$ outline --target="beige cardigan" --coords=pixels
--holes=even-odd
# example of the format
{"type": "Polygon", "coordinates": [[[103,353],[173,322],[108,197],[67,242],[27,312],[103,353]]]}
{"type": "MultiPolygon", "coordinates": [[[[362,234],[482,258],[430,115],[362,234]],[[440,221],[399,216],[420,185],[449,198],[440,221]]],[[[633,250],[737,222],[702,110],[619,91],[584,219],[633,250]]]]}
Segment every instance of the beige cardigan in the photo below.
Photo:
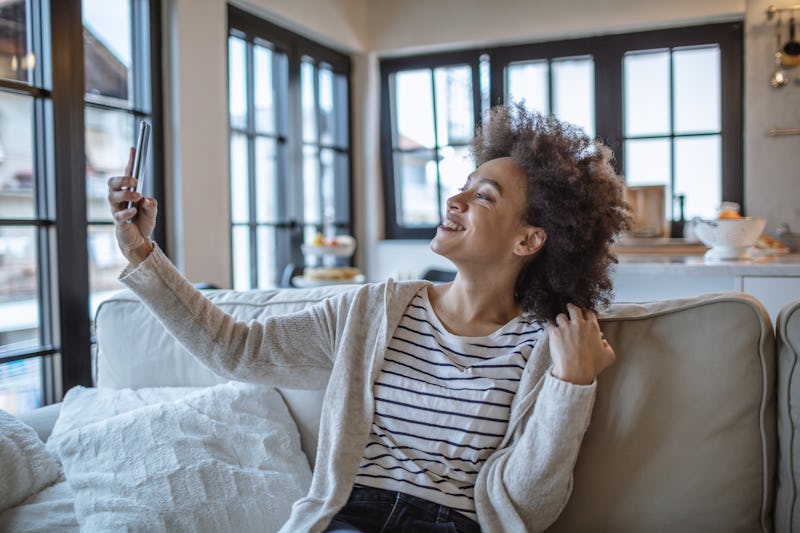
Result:
{"type": "MultiPolygon", "coordinates": [[[[407,305],[425,282],[387,282],[360,286],[293,314],[244,323],[238,322],[211,303],[182,276],[157,247],[137,268],[127,268],[119,278],[134,291],[174,336],[203,363],[223,377],[289,388],[327,388],[323,404],[316,462],[309,494],[295,503],[290,517],[281,532],[322,532],[336,512],[347,502],[373,419],[373,383],[381,367],[385,349],[407,305]]],[[[572,490],[572,472],[593,407],[596,385],[579,386],[560,381],[550,374],[551,361],[545,336],[534,349],[524,371],[512,408],[507,433],[498,450],[489,458],[479,473],[474,492],[477,515],[483,532],[543,531],[559,516],[572,490]]]]}

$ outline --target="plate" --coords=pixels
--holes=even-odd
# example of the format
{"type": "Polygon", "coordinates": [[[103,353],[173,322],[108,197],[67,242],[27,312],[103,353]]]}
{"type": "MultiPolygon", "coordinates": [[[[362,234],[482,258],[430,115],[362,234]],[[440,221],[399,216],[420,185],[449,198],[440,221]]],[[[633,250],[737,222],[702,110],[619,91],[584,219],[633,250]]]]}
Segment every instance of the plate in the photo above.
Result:
{"type": "Polygon", "coordinates": [[[295,287],[302,288],[308,288],[333,285],[362,284],[365,282],[365,277],[362,273],[349,279],[332,279],[328,280],[322,279],[309,279],[304,276],[296,276],[292,279],[292,283],[295,287]]]}
{"type": "Polygon", "coordinates": [[[754,256],[763,256],[767,257],[776,256],[781,256],[789,254],[790,250],[787,248],[761,248],[751,247],[749,250],[750,254],[754,256]]]}
{"type": "Polygon", "coordinates": [[[345,244],[333,246],[327,245],[313,245],[303,244],[300,249],[304,255],[311,256],[322,256],[329,255],[339,257],[349,257],[354,253],[355,249],[354,244],[345,244]]]}

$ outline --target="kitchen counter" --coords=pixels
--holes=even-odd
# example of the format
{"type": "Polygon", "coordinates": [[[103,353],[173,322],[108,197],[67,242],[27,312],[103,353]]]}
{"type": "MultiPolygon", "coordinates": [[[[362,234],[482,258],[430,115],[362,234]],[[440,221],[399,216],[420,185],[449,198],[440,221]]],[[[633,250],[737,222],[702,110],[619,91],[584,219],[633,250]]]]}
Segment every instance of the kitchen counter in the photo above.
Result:
{"type": "Polygon", "coordinates": [[[706,261],[701,254],[675,253],[666,249],[658,252],[644,253],[627,253],[623,250],[616,250],[619,263],[612,268],[615,301],[646,301],[685,297],[706,293],[737,291],[751,294],[761,301],[774,321],[781,307],[800,298],[800,254],[795,253],[779,256],[756,256],[751,259],[738,261],[706,261]]]}
{"type": "Polygon", "coordinates": [[[634,274],[673,274],[691,276],[723,275],[744,276],[800,276],[800,254],[791,254],[779,256],[756,256],[751,259],[732,261],[706,261],[702,255],[662,254],[627,254],[618,252],[619,263],[613,268],[619,273],[634,274]]]}

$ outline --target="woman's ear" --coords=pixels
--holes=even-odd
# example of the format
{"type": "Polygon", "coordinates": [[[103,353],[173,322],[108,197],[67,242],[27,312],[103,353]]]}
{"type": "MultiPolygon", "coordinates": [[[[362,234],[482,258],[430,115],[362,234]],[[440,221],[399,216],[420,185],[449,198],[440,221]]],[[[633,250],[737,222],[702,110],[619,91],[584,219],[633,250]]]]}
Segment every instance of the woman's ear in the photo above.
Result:
{"type": "Polygon", "coordinates": [[[517,255],[522,257],[532,255],[536,253],[541,249],[545,242],[547,237],[546,233],[542,227],[528,226],[524,229],[523,238],[519,240],[515,247],[514,252],[517,255]]]}

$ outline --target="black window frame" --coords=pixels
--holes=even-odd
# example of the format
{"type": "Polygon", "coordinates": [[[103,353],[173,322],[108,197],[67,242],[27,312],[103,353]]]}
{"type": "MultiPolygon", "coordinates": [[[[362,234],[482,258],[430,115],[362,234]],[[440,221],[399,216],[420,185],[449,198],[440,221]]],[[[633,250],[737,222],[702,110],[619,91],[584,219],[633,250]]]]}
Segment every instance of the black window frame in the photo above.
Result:
{"type": "MultiPolygon", "coordinates": [[[[384,193],[384,238],[389,239],[431,239],[435,233],[435,227],[411,227],[399,225],[397,221],[397,197],[393,162],[390,79],[391,75],[402,70],[429,68],[469,63],[477,65],[481,56],[489,56],[489,100],[493,105],[505,102],[504,79],[507,65],[517,61],[529,61],[578,56],[593,56],[595,68],[595,136],[603,140],[615,153],[614,165],[617,172],[623,173],[624,154],[623,150],[624,98],[623,60],[625,52],[652,49],[671,49],[716,43],[720,47],[722,168],[722,199],[739,203],[745,213],[743,173],[743,22],[720,23],[508,46],[471,48],[457,51],[381,59],[381,152],[384,193]]],[[[480,109],[480,92],[473,89],[474,109],[480,109]]],[[[473,87],[478,88],[478,70],[473,70],[473,87]]],[[[481,114],[476,112],[476,127],[480,124],[481,114]]]]}
{"type": "MultiPolygon", "coordinates": [[[[251,215],[247,224],[230,222],[232,236],[234,226],[248,225],[250,234],[250,284],[256,287],[258,283],[258,268],[255,238],[256,228],[260,226],[271,226],[276,229],[275,250],[276,277],[274,281],[276,285],[280,284],[282,271],[288,265],[304,265],[304,258],[301,251],[306,223],[302,220],[302,214],[294,211],[295,192],[291,183],[303,183],[303,147],[308,143],[304,141],[302,132],[301,67],[304,58],[313,58],[315,66],[324,63],[334,72],[347,77],[347,110],[346,117],[348,128],[346,151],[337,146],[319,145],[348,155],[348,175],[344,183],[336,182],[337,213],[345,211],[348,218],[335,220],[333,225],[339,231],[351,233],[355,223],[353,201],[352,62],[349,55],[326,46],[229,4],[227,37],[236,36],[250,43],[258,41],[269,44],[274,49],[285,55],[288,63],[288,89],[285,95],[287,107],[284,111],[285,132],[274,137],[285,144],[284,159],[278,158],[278,189],[286,202],[280,205],[277,220],[273,223],[257,222],[254,215],[253,150],[248,148],[249,168],[250,205],[251,215]]],[[[235,128],[228,123],[229,137],[235,132],[251,136],[257,134],[251,127],[235,128]]],[[[233,283],[235,255],[231,238],[231,283],[233,283]]],[[[248,114],[252,114],[252,91],[248,89],[248,114]]],[[[322,225],[314,223],[317,230],[322,231],[322,225]]],[[[250,126],[252,121],[248,117],[247,121],[250,126]]]]}
{"type": "MultiPolygon", "coordinates": [[[[40,345],[32,348],[5,352],[0,356],[0,364],[42,356],[43,365],[42,386],[44,405],[58,401],[64,391],[78,385],[91,386],[93,382],[88,243],[88,225],[97,221],[88,221],[86,191],[84,40],[81,0],[34,0],[30,2],[37,63],[32,84],[0,79],[1,89],[34,97],[34,151],[36,175],[36,216],[31,219],[0,219],[0,225],[33,226],[37,232],[38,300],[40,304],[40,345]],[[57,365],[55,356],[61,356],[57,365]]],[[[162,0],[133,0],[148,4],[148,19],[138,21],[149,25],[151,113],[154,131],[151,155],[153,166],[152,189],[155,196],[164,197],[163,116],[161,42],[162,0]]],[[[166,250],[166,229],[163,223],[156,228],[153,237],[166,250]]]]}

